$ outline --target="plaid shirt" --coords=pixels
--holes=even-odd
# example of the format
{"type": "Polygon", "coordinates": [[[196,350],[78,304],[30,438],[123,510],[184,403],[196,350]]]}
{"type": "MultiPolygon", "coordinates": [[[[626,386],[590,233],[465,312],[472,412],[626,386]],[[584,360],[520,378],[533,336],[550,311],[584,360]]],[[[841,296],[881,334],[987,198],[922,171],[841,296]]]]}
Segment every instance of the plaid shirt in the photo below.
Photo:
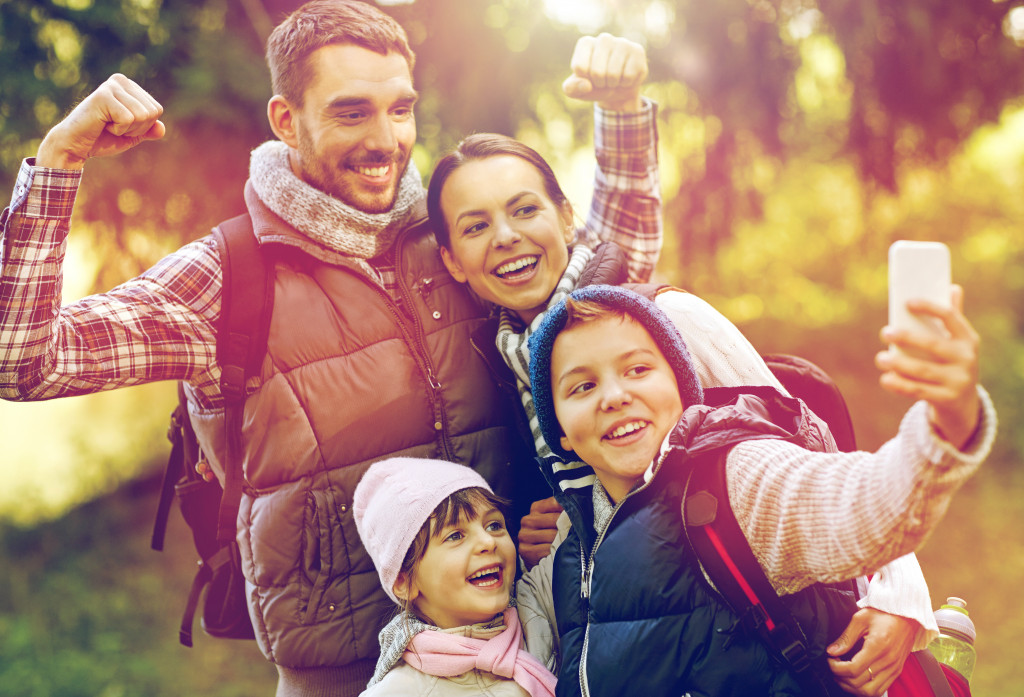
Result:
{"type": "MultiPolygon", "coordinates": [[[[0,214],[0,242],[4,246],[0,276],[0,398],[25,401],[84,394],[161,380],[189,381],[199,408],[215,409],[223,404],[219,389],[220,368],[215,358],[222,283],[219,256],[210,235],[183,246],[139,276],[111,290],[61,305],[62,271],[73,207],[82,171],[37,168],[31,158],[22,163],[10,206],[0,214]]],[[[634,277],[648,279],[660,252],[662,236],[657,155],[656,106],[649,101],[638,115],[595,110],[595,142],[598,164],[594,194],[584,239],[595,233],[600,240],[614,240],[626,249],[634,277]]],[[[394,274],[393,261],[377,264],[387,287],[394,274]]]]}

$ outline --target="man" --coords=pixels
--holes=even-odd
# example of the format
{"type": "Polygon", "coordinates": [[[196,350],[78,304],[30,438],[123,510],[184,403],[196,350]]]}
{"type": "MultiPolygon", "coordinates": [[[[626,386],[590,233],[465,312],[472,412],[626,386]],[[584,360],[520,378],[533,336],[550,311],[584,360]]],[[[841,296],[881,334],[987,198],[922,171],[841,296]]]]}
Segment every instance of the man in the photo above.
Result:
{"type": "MultiPolygon", "coordinates": [[[[482,352],[469,338],[486,322],[486,312],[443,268],[433,238],[417,220],[422,209],[423,185],[410,156],[415,139],[413,56],[401,26],[369,4],[348,0],[313,0],[289,16],[273,32],[266,51],[275,94],[268,104],[268,119],[277,138],[254,150],[244,197],[259,243],[275,266],[274,308],[263,371],[248,384],[243,430],[245,490],[238,519],[238,538],[259,648],[279,669],[278,695],[359,694],[372,674],[378,649],[376,634],[390,607],[352,521],[350,496],[369,463],[393,455],[441,458],[472,465],[502,495],[527,503],[543,494],[523,490],[524,475],[536,473],[516,433],[510,405],[495,385],[482,352]]],[[[45,136],[35,159],[24,162],[10,207],[0,217],[4,249],[0,280],[0,397],[29,400],[75,395],[165,379],[187,380],[190,416],[214,472],[223,477],[223,406],[215,348],[222,284],[219,254],[210,236],[194,241],[116,289],[61,307],[61,269],[74,197],[87,158],[115,154],[165,134],[160,103],[132,81],[117,74],[101,85],[45,136]]],[[[635,104],[647,69],[640,46],[604,35],[580,44],[567,90],[607,106],[635,104]]],[[[638,186],[646,195],[609,202],[615,192],[599,189],[593,209],[605,217],[589,224],[593,230],[618,231],[630,246],[656,255],[661,243],[656,176],[641,157],[641,172],[617,172],[616,187],[638,186]]],[[[628,142],[631,133],[653,151],[653,105],[644,102],[640,114],[609,114],[598,108],[598,136],[614,144],[628,142]]]]}

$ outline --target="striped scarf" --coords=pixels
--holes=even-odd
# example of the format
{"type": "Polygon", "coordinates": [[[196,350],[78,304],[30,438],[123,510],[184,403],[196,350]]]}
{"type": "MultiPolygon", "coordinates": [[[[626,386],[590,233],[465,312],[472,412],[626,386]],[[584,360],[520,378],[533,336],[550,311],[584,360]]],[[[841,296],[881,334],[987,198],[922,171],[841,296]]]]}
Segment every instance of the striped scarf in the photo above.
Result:
{"type": "MultiPolygon", "coordinates": [[[[522,324],[515,312],[505,308],[501,308],[496,344],[500,353],[516,377],[517,386],[535,443],[537,455],[553,461],[555,476],[563,490],[593,485],[594,475],[591,467],[581,462],[562,463],[557,460],[542,435],[534,406],[529,379],[529,358],[528,341],[530,336],[543,320],[547,311],[540,313],[526,328],[518,329],[522,324]]],[[[575,290],[584,270],[595,254],[592,250],[578,243],[573,249],[566,269],[547,303],[547,309],[551,308],[575,290]]]]}

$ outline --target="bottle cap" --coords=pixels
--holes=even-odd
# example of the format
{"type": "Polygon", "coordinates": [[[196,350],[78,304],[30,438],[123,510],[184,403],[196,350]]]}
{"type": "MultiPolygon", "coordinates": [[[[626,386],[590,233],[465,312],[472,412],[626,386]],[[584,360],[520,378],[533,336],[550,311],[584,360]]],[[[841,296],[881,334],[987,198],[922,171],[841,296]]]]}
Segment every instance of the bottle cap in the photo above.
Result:
{"type": "Polygon", "coordinates": [[[976,638],[976,630],[966,608],[966,602],[962,599],[955,597],[948,597],[946,603],[939,608],[934,614],[941,633],[954,635],[964,639],[973,644],[976,638]]]}

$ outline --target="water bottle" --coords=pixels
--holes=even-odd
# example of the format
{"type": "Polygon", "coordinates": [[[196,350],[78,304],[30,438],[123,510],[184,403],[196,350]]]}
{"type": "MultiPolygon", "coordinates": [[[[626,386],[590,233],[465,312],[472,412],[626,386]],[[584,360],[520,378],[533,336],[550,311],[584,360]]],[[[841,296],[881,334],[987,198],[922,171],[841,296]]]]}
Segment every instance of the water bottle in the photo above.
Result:
{"type": "Polygon", "coordinates": [[[974,670],[976,659],[976,651],[974,645],[976,634],[975,626],[969,616],[964,599],[950,596],[944,605],[934,613],[940,633],[938,637],[929,644],[929,648],[937,660],[951,667],[969,681],[974,670]]]}

